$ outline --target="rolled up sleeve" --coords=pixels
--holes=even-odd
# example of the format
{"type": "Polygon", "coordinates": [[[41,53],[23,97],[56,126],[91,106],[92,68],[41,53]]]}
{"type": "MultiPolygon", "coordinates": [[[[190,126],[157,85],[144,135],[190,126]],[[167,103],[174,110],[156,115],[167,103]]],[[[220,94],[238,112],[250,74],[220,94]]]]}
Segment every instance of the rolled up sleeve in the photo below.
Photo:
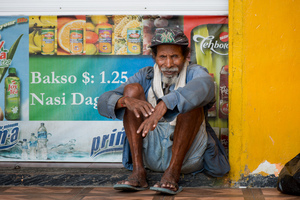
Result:
{"type": "Polygon", "coordinates": [[[212,79],[208,73],[206,69],[198,65],[194,65],[188,70],[187,75],[187,84],[183,87],[178,88],[177,90],[173,90],[167,95],[163,96],[160,100],[164,101],[168,109],[168,110],[164,117],[168,121],[173,120],[177,115],[181,113],[185,113],[195,108],[202,107],[208,104],[215,99],[215,88],[214,83],[212,79]]]}

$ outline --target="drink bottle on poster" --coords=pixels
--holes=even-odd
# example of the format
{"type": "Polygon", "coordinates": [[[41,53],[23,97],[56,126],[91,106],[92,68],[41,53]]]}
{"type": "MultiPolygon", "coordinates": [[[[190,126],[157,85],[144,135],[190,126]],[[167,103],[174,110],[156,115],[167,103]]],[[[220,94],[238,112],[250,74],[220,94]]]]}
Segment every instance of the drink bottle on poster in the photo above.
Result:
{"type": "Polygon", "coordinates": [[[219,118],[226,119],[228,118],[228,82],[228,65],[224,65],[226,66],[223,66],[220,72],[220,80],[219,97],[219,118]]]}
{"type": "Polygon", "coordinates": [[[22,152],[21,156],[22,160],[28,160],[28,146],[27,139],[23,139],[22,148],[22,152]]]}
{"type": "Polygon", "coordinates": [[[55,54],[55,29],[51,28],[43,28],[41,31],[42,38],[41,53],[41,54],[46,55],[51,55],[55,54]]]}
{"type": "Polygon", "coordinates": [[[48,142],[47,135],[47,130],[44,124],[45,123],[41,123],[41,125],[38,130],[37,132],[38,136],[37,149],[37,156],[39,160],[47,160],[48,155],[47,142],[48,142]]]}
{"type": "Polygon", "coordinates": [[[130,54],[136,55],[141,53],[141,30],[138,28],[128,28],[127,31],[127,53],[130,54]]]}
{"type": "Polygon", "coordinates": [[[83,29],[81,28],[74,28],[70,29],[70,53],[75,55],[76,54],[82,54],[84,49],[83,46],[83,29]]]}
{"type": "Polygon", "coordinates": [[[20,80],[18,76],[16,74],[16,69],[14,68],[9,68],[9,75],[6,77],[5,82],[5,118],[8,120],[19,120],[20,118],[20,80]]]}
{"type": "Polygon", "coordinates": [[[112,52],[112,26],[109,24],[102,24],[104,25],[100,25],[98,30],[99,38],[98,50],[100,54],[111,54],[112,52]]]}
{"type": "Polygon", "coordinates": [[[37,139],[35,135],[35,133],[31,133],[31,135],[29,143],[30,148],[29,159],[32,160],[36,160],[37,156],[36,154],[37,148],[37,139]]]}

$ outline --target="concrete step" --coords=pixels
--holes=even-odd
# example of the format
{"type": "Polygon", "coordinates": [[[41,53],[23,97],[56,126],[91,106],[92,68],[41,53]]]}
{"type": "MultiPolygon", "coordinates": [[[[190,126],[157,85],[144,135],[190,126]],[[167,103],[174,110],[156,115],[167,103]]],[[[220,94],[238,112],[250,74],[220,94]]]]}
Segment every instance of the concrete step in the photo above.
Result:
{"type": "MultiPolygon", "coordinates": [[[[27,163],[23,162],[4,162],[0,161],[0,186],[82,186],[89,186],[96,187],[98,186],[111,187],[119,181],[127,178],[132,172],[126,169],[125,169],[121,163],[60,163],[46,162],[42,163],[30,162],[27,163]]],[[[208,176],[203,173],[197,173],[195,174],[181,174],[180,178],[179,185],[185,187],[219,187],[223,188],[234,187],[255,187],[259,188],[266,187],[272,188],[276,187],[278,178],[274,175],[263,176],[259,174],[241,175],[241,179],[234,182],[230,179],[228,174],[221,178],[216,178],[208,176]]],[[[147,170],[147,177],[150,187],[160,180],[163,174],[147,170]]]]}
{"type": "MultiPolygon", "coordinates": [[[[124,168],[119,169],[113,168],[74,168],[47,168],[25,167],[19,167],[17,166],[13,168],[5,167],[0,168],[0,185],[3,186],[94,186],[105,186],[110,187],[119,181],[127,178],[132,172],[124,168]]],[[[185,187],[230,187],[228,177],[218,178],[209,177],[202,173],[198,173],[196,174],[181,174],[179,185],[185,187]]],[[[147,170],[147,176],[150,187],[160,180],[162,173],[159,173],[147,170]]]]}

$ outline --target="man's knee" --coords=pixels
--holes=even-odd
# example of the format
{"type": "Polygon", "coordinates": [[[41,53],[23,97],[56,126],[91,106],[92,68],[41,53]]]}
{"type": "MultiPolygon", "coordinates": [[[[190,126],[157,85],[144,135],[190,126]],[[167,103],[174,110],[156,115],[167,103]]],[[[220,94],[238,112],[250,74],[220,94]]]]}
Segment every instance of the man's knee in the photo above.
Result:
{"type": "Polygon", "coordinates": [[[143,87],[138,83],[131,83],[133,84],[129,84],[125,86],[123,95],[125,96],[138,98],[145,95],[144,92],[143,87]]]}
{"type": "Polygon", "coordinates": [[[195,116],[204,115],[204,111],[203,107],[197,107],[199,108],[195,108],[185,113],[179,114],[179,116],[186,116],[184,117],[189,116],[193,116],[193,117],[195,116]]]}
{"type": "Polygon", "coordinates": [[[178,115],[177,120],[182,121],[193,123],[197,122],[195,121],[200,121],[202,122],[204,118],[204,111],[203,107],[198,107],[200,108],[196,108],[188,112],[184,113],[178,115]]]}

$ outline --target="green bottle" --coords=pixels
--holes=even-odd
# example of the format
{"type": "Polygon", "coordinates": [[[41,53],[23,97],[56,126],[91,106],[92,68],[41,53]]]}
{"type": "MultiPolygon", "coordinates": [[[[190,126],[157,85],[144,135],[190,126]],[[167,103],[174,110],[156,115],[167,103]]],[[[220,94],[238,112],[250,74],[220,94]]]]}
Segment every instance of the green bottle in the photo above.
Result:
{"type": "Polygon", "coordinates": [[[20,81],[19,77],[17,77],[15,68],[9,68],[9,75],[6,77],[5,82],[5,116],[6,120],[19,120],[20,118],[20,81]]]}

